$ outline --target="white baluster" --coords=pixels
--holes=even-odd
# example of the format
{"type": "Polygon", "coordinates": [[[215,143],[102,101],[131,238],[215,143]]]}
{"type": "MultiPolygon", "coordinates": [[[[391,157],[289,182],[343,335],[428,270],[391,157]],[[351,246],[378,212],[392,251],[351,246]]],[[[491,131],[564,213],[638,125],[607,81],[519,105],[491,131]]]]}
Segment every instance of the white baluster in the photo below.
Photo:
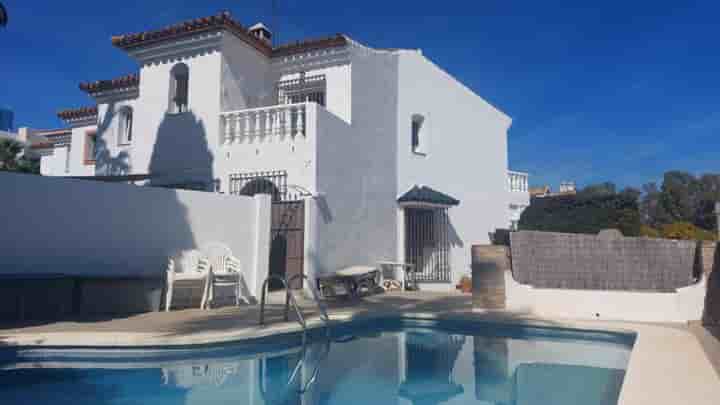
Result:
{"type": "Polygon", "coordinates": [[[243,118],[244,123],[243,130],[243,135],[246,136],[251,136],[251,131],[250,114],[246,112],[247,113],[243,113],[243,118]]]}
{"type": "Polygon", "coordinates": [[[282,112],[284,117],[283,123],[284,129],[285,134],[291,134],[292,129],[291,122],[292,115],[290,107],[285,107],[282,112]]]}
{"type": "Polygon", "coordinates": [[[265,135],[268,136],[272,135],[272,111],[269,109],[265,111],[265,135]]]}
{"type": "Polygon", "coordinates": [[[254,114],[254,122],[255,126],[254,131],[255,136],[257,136],[261,135],[261,120],[262,122],[261,116],[261,112],[257,110],[254,114]]]}
{"type": "Polygon", "coordinates": [[[228,140],[231,143],[235,141],[237,137],[238,137],[242,134],[240,133],[241,121],[240,114],[236,112],[233,116],[234,120],[234,124],[232,129],[229,133],[228,140]]]}
{"type": "Polygon", "coordinates": [[[273,118],[274,122],[273,127],[275,133],[279,133],[281,129],[280,124],[281,126],[281,114],[282,110],[276,109],[274,111],[273,118]]]}
{"type": "Polygon", "coordinates": [[[221,115],[221,144],[224,144],[228,142],[230,127],[230,117],[227,115],[221,115]]]}
{"type": "Polygon", "coordinates": [[[304,124],[304,119],[305,107],[306,106],[302,105],[297,108],[297,134],[302,135],[304,135],[305,131],[304,124]]]}

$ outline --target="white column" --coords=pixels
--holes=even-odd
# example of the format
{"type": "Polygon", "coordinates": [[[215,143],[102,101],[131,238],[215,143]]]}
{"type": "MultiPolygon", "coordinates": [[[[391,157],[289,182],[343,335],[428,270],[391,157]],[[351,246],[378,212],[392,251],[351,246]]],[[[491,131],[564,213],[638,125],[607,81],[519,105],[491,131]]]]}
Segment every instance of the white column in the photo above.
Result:
{"type": "Polygon", "coordinates": [[[255,297],[258,302],[261,295],[262,284],[269,275],[269,261],[271,238],[270,230],[271,226],[271,196],[268,194],[257,194],[253,197],[255,201],[255,224],[252,273],[247,281],[249,289],[255,294],[255,297]]]}
{"type": "MultiPolygon", "coordinates": [[[[318,260],[317,241],[317,222],[316,218],[318,214],[317,203],[313,197],[304,198],[304,252],[303,265],[304,273],[316,289],[316,279],[320,270],[317,265],[318,260]]],[[[306,283],[305,288],[309,287],[306,283]]]]}

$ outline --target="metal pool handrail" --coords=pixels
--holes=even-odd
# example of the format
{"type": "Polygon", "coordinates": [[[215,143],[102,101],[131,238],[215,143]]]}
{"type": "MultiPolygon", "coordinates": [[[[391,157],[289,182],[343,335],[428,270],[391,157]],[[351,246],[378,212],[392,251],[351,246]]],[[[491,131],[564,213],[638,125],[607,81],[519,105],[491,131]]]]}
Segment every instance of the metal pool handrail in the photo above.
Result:
{"type": "Polygon", "coordinates": [[[306,281],[308,283],[308,287],[311,292],[313,300],[317,306],[320,313],[320,317],[324,322],[329,329],[330,320],[326,308],[322,302],[317,292],[313,286],[309,278],[304,274],[296,274],[289,279],[287,285],[292,285],[293,281],[299,278],[306,281]]]}
{"type": "Polygon", "coordinates": [[[288,284],[284,278],[274,275],[270,275],[265,279],[262,288],[259,324],[264,326],[264,313],[266,300],[266,296],[268,292],[268,284],[271,279],[279,280],[285,288],[286,292],[286,297],[284,313],[284,320],[289,321],[289,309],[291,302],[296,314],[299,322],[304,332],[306,329],[306,322],[298,305],[294,298],[291,294],[288,284]]]}

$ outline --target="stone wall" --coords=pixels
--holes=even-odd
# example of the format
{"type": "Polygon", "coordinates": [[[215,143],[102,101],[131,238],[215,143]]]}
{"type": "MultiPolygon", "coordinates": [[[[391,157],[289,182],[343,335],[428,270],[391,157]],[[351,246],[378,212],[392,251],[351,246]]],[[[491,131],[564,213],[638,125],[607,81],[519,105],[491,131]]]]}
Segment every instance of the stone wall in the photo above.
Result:
{"type": "Polygon", "coordinates": [[[505,273],[509,268],[508,252],[506,246],[484,245],[474,245],[472,248],[472,272],[473,294],[473,307],[484,309],[501,309],[505,308],[505,273]]]}
{"type": "Polygon", "coordinates": [[[698,248],[696,242],[643,238],[628,238],[604,230],[600,235],[589,235],[528,231],[511,233],[511,248],[513,276],[517,282],[539,288],[672,292],[679,288],[696,283],[696,255],[698,248]]]}
{"type": "Polygon", "coordinates": [[[703,314],[703,323],[709,325],[720,325],[720,243],[705,242],[702,246],[702,262],[703,272],[707,280],[707,289],[703,314]]]}

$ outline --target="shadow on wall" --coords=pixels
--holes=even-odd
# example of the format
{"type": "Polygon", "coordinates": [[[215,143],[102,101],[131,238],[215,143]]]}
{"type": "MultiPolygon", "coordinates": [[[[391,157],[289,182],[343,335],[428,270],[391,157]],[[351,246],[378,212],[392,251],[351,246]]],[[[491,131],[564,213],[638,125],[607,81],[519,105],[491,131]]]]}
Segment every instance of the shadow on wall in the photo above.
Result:
{"type": "MultiPolygon", "coordinates": [[[[119,176],[129,174],[131,170],[128,151],[121,151],[115,156],[113,156],[108,144],[108,140],[103,137],[96,137],[95,170],[96,175],[113,176],[119,176]]],[[[98,126],[97,134],[103,134],[110,133],[110,127],[115,114],[115,102],[110,102],[104,116],[98,126]]]]}
{"type": "Polygon", "coordinates": [[[213,157],[208,148],[207,135],[203,122],[190,111],[177,114],[166,114],[159,127],[149,166],[149,172],[152,177],[149,185],[172,188],[189,189],[203,191],[214,191],[220,181],[213,178],[213,157]]]}
{"type": "Polygon", "coordinates": [[[715,247],[713,267],[709,275],[707,282],[707,286],[703,316],[703,324],[708,325],[720,325],[720,242],[715,247]]]}

